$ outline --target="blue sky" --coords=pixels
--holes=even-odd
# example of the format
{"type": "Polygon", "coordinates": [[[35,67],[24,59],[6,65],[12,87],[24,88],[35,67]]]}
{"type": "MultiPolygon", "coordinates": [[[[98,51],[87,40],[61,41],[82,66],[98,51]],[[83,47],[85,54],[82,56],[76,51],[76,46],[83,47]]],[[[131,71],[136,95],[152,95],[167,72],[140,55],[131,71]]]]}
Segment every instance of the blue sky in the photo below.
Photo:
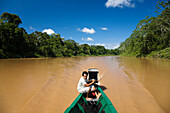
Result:
{"type": "Polygon", "coordinates": [[[146,16],[156,16],[156,13],[154,12],[156,9],[157,0],[43,0],[0,0],[0,14],[7,12],[18,15],[21,19],[23,23],[19,26],[24,28],[29,34],[35,31],[47,32],[49,34],[54,33],[58,33],[67,40],[67,39],[71,39],[76,41],[77,43],[82,44],[86,43],[90,45],[102,45],[109,49],[117,48],[120,44],[122,42],[131,35],[132,31],[135,30],[136,26],[140,20],[145,19],[146,16]]]}

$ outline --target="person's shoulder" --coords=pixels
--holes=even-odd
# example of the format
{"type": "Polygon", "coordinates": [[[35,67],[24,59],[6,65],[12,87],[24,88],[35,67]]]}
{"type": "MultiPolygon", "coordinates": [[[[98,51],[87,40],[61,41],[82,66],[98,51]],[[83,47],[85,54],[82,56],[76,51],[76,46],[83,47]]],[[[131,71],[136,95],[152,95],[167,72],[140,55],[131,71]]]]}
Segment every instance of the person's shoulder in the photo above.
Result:
{"type": "Polygon", "coordinates": [[[83,76],[79,79],[82,81],[86,80],[83,78],[83,76]]]}
{"type": "Polygon", "coordinates": [[[79,79],[83,80],[85,78],[82,77],[79,79]]]}

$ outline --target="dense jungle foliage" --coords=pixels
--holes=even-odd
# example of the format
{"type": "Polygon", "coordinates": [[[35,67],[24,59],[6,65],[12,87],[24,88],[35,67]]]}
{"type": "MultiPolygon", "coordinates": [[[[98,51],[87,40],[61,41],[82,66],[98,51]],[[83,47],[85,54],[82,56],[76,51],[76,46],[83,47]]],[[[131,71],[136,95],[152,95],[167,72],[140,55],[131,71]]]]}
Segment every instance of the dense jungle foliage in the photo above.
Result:
{"type": "Polygon", "coordinates": [[[143,57],[148,56],[156,58],[166,58],[170,59],[170,1],[168,0],[164,0],[162,1],[158,1],[157,8],[157,17],[147,17],[139,22],[136,28],[133,32],[129,38],[128,38],[123,42],[121,44],[119,48],[119,50],[120,54],[125,55],[127,55],[139,57],[143,57]]]}
{"type": "Polygon", "coordinates": [[[24,28],[19,28],[19,26],[22,22],[18,15],[12,14],[5,12],[1,15],[0,22],[0,58],[20,58],[41,57],[45,57],[80,56],[87,56],[110,55],[117,55],[119,54],[127,56],[146,57],[146,56],[150,57],[159,58],[166,58],[170,59],[170,0],[162,0],[158,1],[157,8],[157,17],[150,17],[148,16],[144,19],[139,22],[136,28],[131,35],[131,36],[121,43],[119,48],[114,50],[112,48],[111,50],[107,49],[103,46],[99,46],[84,44],[80,45],[73,40],[66,40],[60,37],[60,34],[55,34],[49,35],[46,33],[36,31],[28,35],[24,28]]]}
{"type": "Polygon", "coordinates": [[[7,13],[9,12],[5,12],[1,15],[0,24],[0,58],[21,58],[40,57],[56,57],[69,56],[67,57],[74,56],[84,56],[91,55],[89,56],[108,55],[114,55],[116,54],[114,50],[105,49],[105,46],[93,45],[84,44],[80,45],[73,40],[64,40],[66,39],[60,37],[60,34],[56,34],[48,35],[46,32],[44,33],[36,31],[30,34],[27,34],[26,30],[23,28],[19,28],[19,26],[22,22],[18,15],[7,13]]]}

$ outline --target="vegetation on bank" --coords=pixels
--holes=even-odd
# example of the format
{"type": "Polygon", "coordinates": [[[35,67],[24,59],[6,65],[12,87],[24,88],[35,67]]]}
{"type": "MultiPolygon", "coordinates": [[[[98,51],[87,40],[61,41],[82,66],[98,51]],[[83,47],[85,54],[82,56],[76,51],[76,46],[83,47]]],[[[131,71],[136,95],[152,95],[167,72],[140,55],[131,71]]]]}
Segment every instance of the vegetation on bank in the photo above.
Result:
{"type": "Polygon", "coordinates": [[[82,44],[82,46],[73,40],[66,40],[60,37],[60,34],[55,34],[49,35],[46,33],[36,31],[30,34],[28,34],[24,28],[19,28],[19,26],[22,22],[18,15],[12,14],[5,12],[1,15],[0,22],[0,58],[20,58],[43,57],[59,57],[82,56],[91,56],[112,55],[116,55],[131,56],[142,57],[165,58],[170,59],[170,0],[162,0],[158,1],[157,8],[157,17],[150,17],[148,16],[144,19],[140,21],[131,35],[131,36],[121,43],[118,49],[111,50],[107,49],[103,46],[95,45],[82,44]]]}
{"type": "Polygon", "coordinates": [[[92,45],[84,44],[80,45],[76,42],[73,40],[64,40],[66,39],[60,37],[60,34],[55,34],[49,35],[46,33],[44,33],[36,31],[30,34],[28,34],[24,28],[19,28],[19,26],[22,22],[18,15],[12,14],[5,12],[1,15],[0,24],[0,58],[21,58],[42,57],[60,57],[81,56],[88,56],[109,55],[116,55],[116,53],[112,48],[111,50],[107,49],[103,46],[97,45],[92,45]]]}
{"type": "Polygon", "coordinates": [[[139,22],[136,28],[133,32],[130,37],[125,40],[125,41],[121,43],[120,47],[118,49],[120,54],[126,56],[146,57],[149,56],[149,57],[158,58],[166,58],[170,59],[170,1],[168,0],[161,0],[163,1],[158,1],[157,8],[157,17],[149,17],[149,16],[139,22]]]}
{"type": "Polygon", "coordinates": [[[146,57],[159,58],[170,59],[170,47],[168,48],[166,48],[162,50],[158,51],[153,51],[146,57]]]}

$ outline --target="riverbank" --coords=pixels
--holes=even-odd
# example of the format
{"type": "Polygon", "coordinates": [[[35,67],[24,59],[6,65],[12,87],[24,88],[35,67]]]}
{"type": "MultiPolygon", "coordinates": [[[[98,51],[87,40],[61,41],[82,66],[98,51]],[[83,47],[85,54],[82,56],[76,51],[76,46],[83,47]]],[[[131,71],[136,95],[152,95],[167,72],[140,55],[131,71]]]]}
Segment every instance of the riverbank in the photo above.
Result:
{"type": "Polygon", "coordinates": [[[51,58],[67,58],[72,57],[70,58],[75,57],[92,57],[105,56],[117,56],[119,55],[111,54],[105,54],[103,55],[82,55],[72,56],[74,55],[70,56],[65,56],[51,57],[45,57],[41,56],[37,57],[27,57],[23,58],[25,57],[17,58],[0,58],[0,60],[4,60],[7,59],[5,60],[19,59],[44,59],[48,58],[46,59],[51,58]]]}
{"type": "Polygon", "coordinates": [[[150,53],[147,57],[157,58],[166,59],[170,59],[170,47],[168,48],[166,48],[162,50],[158,51],[154,51],[150,53]]]}
{"type": "Polygon", "coordinates": [[[149,58],[160,59],[170,59],[170,47],[168,48],[166,48],[162,50],[158,51],[153,51],[149,54],[145,54],[137,55],[134,53],[129,54],[125,53],[119,55],[122,56],[135,57],[149,58]]]}

